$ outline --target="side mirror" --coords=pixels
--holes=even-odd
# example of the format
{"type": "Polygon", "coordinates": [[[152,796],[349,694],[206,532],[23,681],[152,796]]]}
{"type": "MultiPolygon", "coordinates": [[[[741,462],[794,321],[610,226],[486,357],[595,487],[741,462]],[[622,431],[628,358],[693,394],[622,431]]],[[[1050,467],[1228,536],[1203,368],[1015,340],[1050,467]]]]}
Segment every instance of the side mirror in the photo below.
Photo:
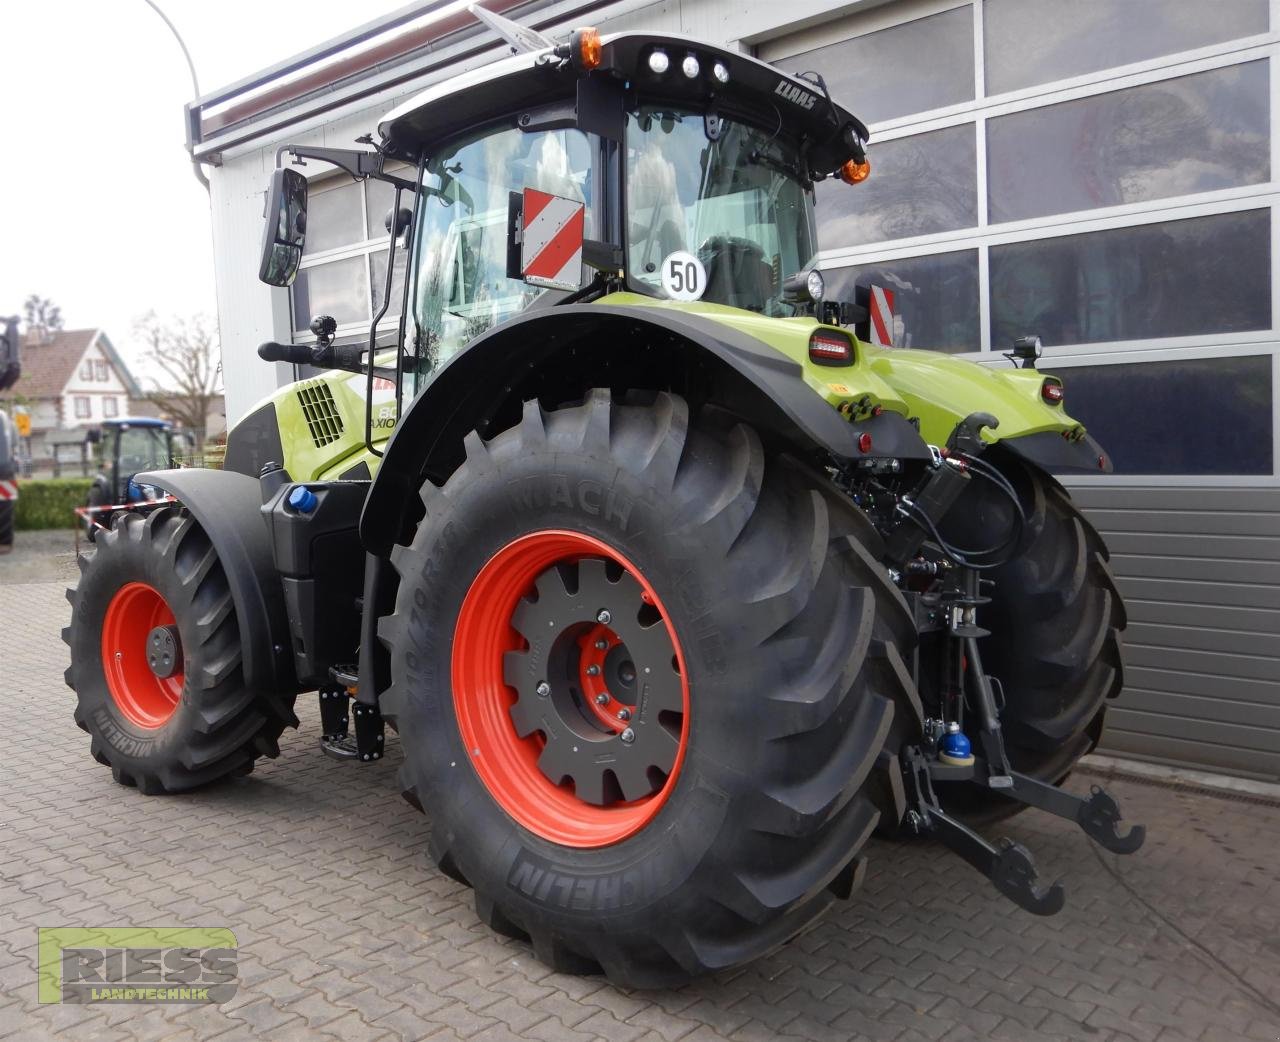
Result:
{"type": "Polygon", "coordinates": [[[267,201],[266,218],[259,275],[261,281],[271,286],[286,287],[292,284],[299,266],[306,233],[307,199],[307,180],[300,172],[291,168],[279,168],[273,173],[267,201]]]}
{"type": "Polygon", "coordinates": [[[89,428],[85,434],[85,439],[86,443],[95,445],[101,442],[101,430],[98,428],[89,428]]]}
{"type": "Polygon", "coordinates": [[[16,383],[21,373],[20,354],[21,341],[18,325],[19,319],[15,316],[0,320],[0,391],[4,391],[16,383]]]}

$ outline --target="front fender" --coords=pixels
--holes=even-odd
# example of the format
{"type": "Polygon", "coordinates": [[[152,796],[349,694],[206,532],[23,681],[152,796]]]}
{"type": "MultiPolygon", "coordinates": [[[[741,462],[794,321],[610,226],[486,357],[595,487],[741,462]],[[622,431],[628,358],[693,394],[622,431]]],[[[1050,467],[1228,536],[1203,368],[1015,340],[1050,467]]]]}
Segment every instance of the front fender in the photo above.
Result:
{"type": "Polygon", "coordinates": [[[797,451],[827,453],[842,458],[865,458],[858,441],[864,433],[872,434],[872,456],[928,459],[928,448],[904,417],[891,411],[857,422],[849,422],[805,384],[802,365],[754,337],[704,316],[673,310],[582,303],[532,311],[485,332],[441,369],[403,415],[388,445],[361,519],[361,537],[369,551],[385,556],[403,530],[406,509],[425,477],[441,484],[462,461],[464,437],[474,429],[489,437],[491,422],[515,404],[514,419],[523,400],[538,397],[558,404],[597,386],[631,389],[669,390],[724,405],[797,451]]]}
{"type": "Polygon", "coordinates": [[[287,611],[267,529],[261,514],[262,499],[259,480],[235,472],[204,469],[175,469],[138,474],[134,480],[165,490],[186,507],[208,535],[226,575],[237,615],[246,685],[261,691],[296,693],[298,686],[293,666],[287,611]]]}

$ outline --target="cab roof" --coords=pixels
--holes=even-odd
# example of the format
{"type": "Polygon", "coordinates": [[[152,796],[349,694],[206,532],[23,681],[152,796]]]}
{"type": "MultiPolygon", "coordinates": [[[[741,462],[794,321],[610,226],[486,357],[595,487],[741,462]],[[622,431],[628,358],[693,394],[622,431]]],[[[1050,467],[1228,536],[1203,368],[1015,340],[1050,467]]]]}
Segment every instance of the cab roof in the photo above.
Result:
{"type": "Polygon", "coordinates": [[[384,150],[407,160],[415,160],[421,149],[487,123],[572,97],[578,79],[585,76],[614,80],[639,101],[684,104],[696,110],[709,110],[799,138],[808,152],[810,167],[823,175],[835,172],[846,159],[861,156],[861,146],[868,136],[865,125],[850,112],[827,97],[817,81],[787,73],[753,57],[678,35],[623,31],[601,37],[601,64],[591,72],[582,72],[553,47],[512,56],[438,83],[398,106],[378,124],[384,150]],[[655,51],[663,51],[670,61],[665,73],[652,72],[648,57],[655,51]],[[698,60],[698,74],[688,78],[681,64],[691,54],[698,60]],[[728,70],[728,83],[719,82],[712,73],[718,63],[728,70]]]}

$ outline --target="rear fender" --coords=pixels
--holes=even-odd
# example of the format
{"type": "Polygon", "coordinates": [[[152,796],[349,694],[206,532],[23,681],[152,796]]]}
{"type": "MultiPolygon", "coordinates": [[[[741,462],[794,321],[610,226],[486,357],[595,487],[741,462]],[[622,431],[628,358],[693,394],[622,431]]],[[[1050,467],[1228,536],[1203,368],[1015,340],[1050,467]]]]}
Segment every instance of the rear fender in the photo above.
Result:
{"type": "Polygon", "coordinates": [[[291,658],[291,638],[282,588],[274,561],[268,531],[261,514],[262,499],[260,481],[239,473],[204,469],[175,469],[139,474],[134,480],[165,490],[186,507],[208,536],[226,573],[239,625],[244,673],[247,685],[261,691],[296,693],[298,685],[291,658]]]}
{"type": "Polygon", "coordinates": [[[465,435],[476,429],[486,438],[518,422],[523,401],[537,398],[550,406],[579,399],[591,388],[669,390],[697,403],[714,403],[750,420],[764,437],[805,456],[865,458],[858,441],[864,433],[872,435],[873,456],[926,459],[929,449],[902,415],[888,411],[858,422],[849,422],[805,384],[802,365],[752,336],[702,316],[673,311],[586,304],[534,310],[486,332],[441,368],[404,414],[390,440],[361,519],[361,538],[369,551],[385,557],[393,543],[406,537],[419,506],[416,493],[425,479],[441,485],[463,460],[465,435]]]}

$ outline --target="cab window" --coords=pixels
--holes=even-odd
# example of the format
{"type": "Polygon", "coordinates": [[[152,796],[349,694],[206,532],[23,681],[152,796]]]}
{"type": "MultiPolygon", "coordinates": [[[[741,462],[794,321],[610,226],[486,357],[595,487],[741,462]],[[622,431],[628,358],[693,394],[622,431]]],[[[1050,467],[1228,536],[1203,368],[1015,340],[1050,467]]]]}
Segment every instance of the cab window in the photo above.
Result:
{"type": "Polygon", "coordinates": [[[504,129],[465,139],[444,149],[427,161],[416,242],[417,271],[414,315],[423,375],[448,360],[477,335],[525,310],[544,290],[506,277],[508,194],[532,188],[586,203],[586,235],[592,236],[591,168],[595,150],[594,139],[576,129],[528,133],[515,129],[504,129]]]}

